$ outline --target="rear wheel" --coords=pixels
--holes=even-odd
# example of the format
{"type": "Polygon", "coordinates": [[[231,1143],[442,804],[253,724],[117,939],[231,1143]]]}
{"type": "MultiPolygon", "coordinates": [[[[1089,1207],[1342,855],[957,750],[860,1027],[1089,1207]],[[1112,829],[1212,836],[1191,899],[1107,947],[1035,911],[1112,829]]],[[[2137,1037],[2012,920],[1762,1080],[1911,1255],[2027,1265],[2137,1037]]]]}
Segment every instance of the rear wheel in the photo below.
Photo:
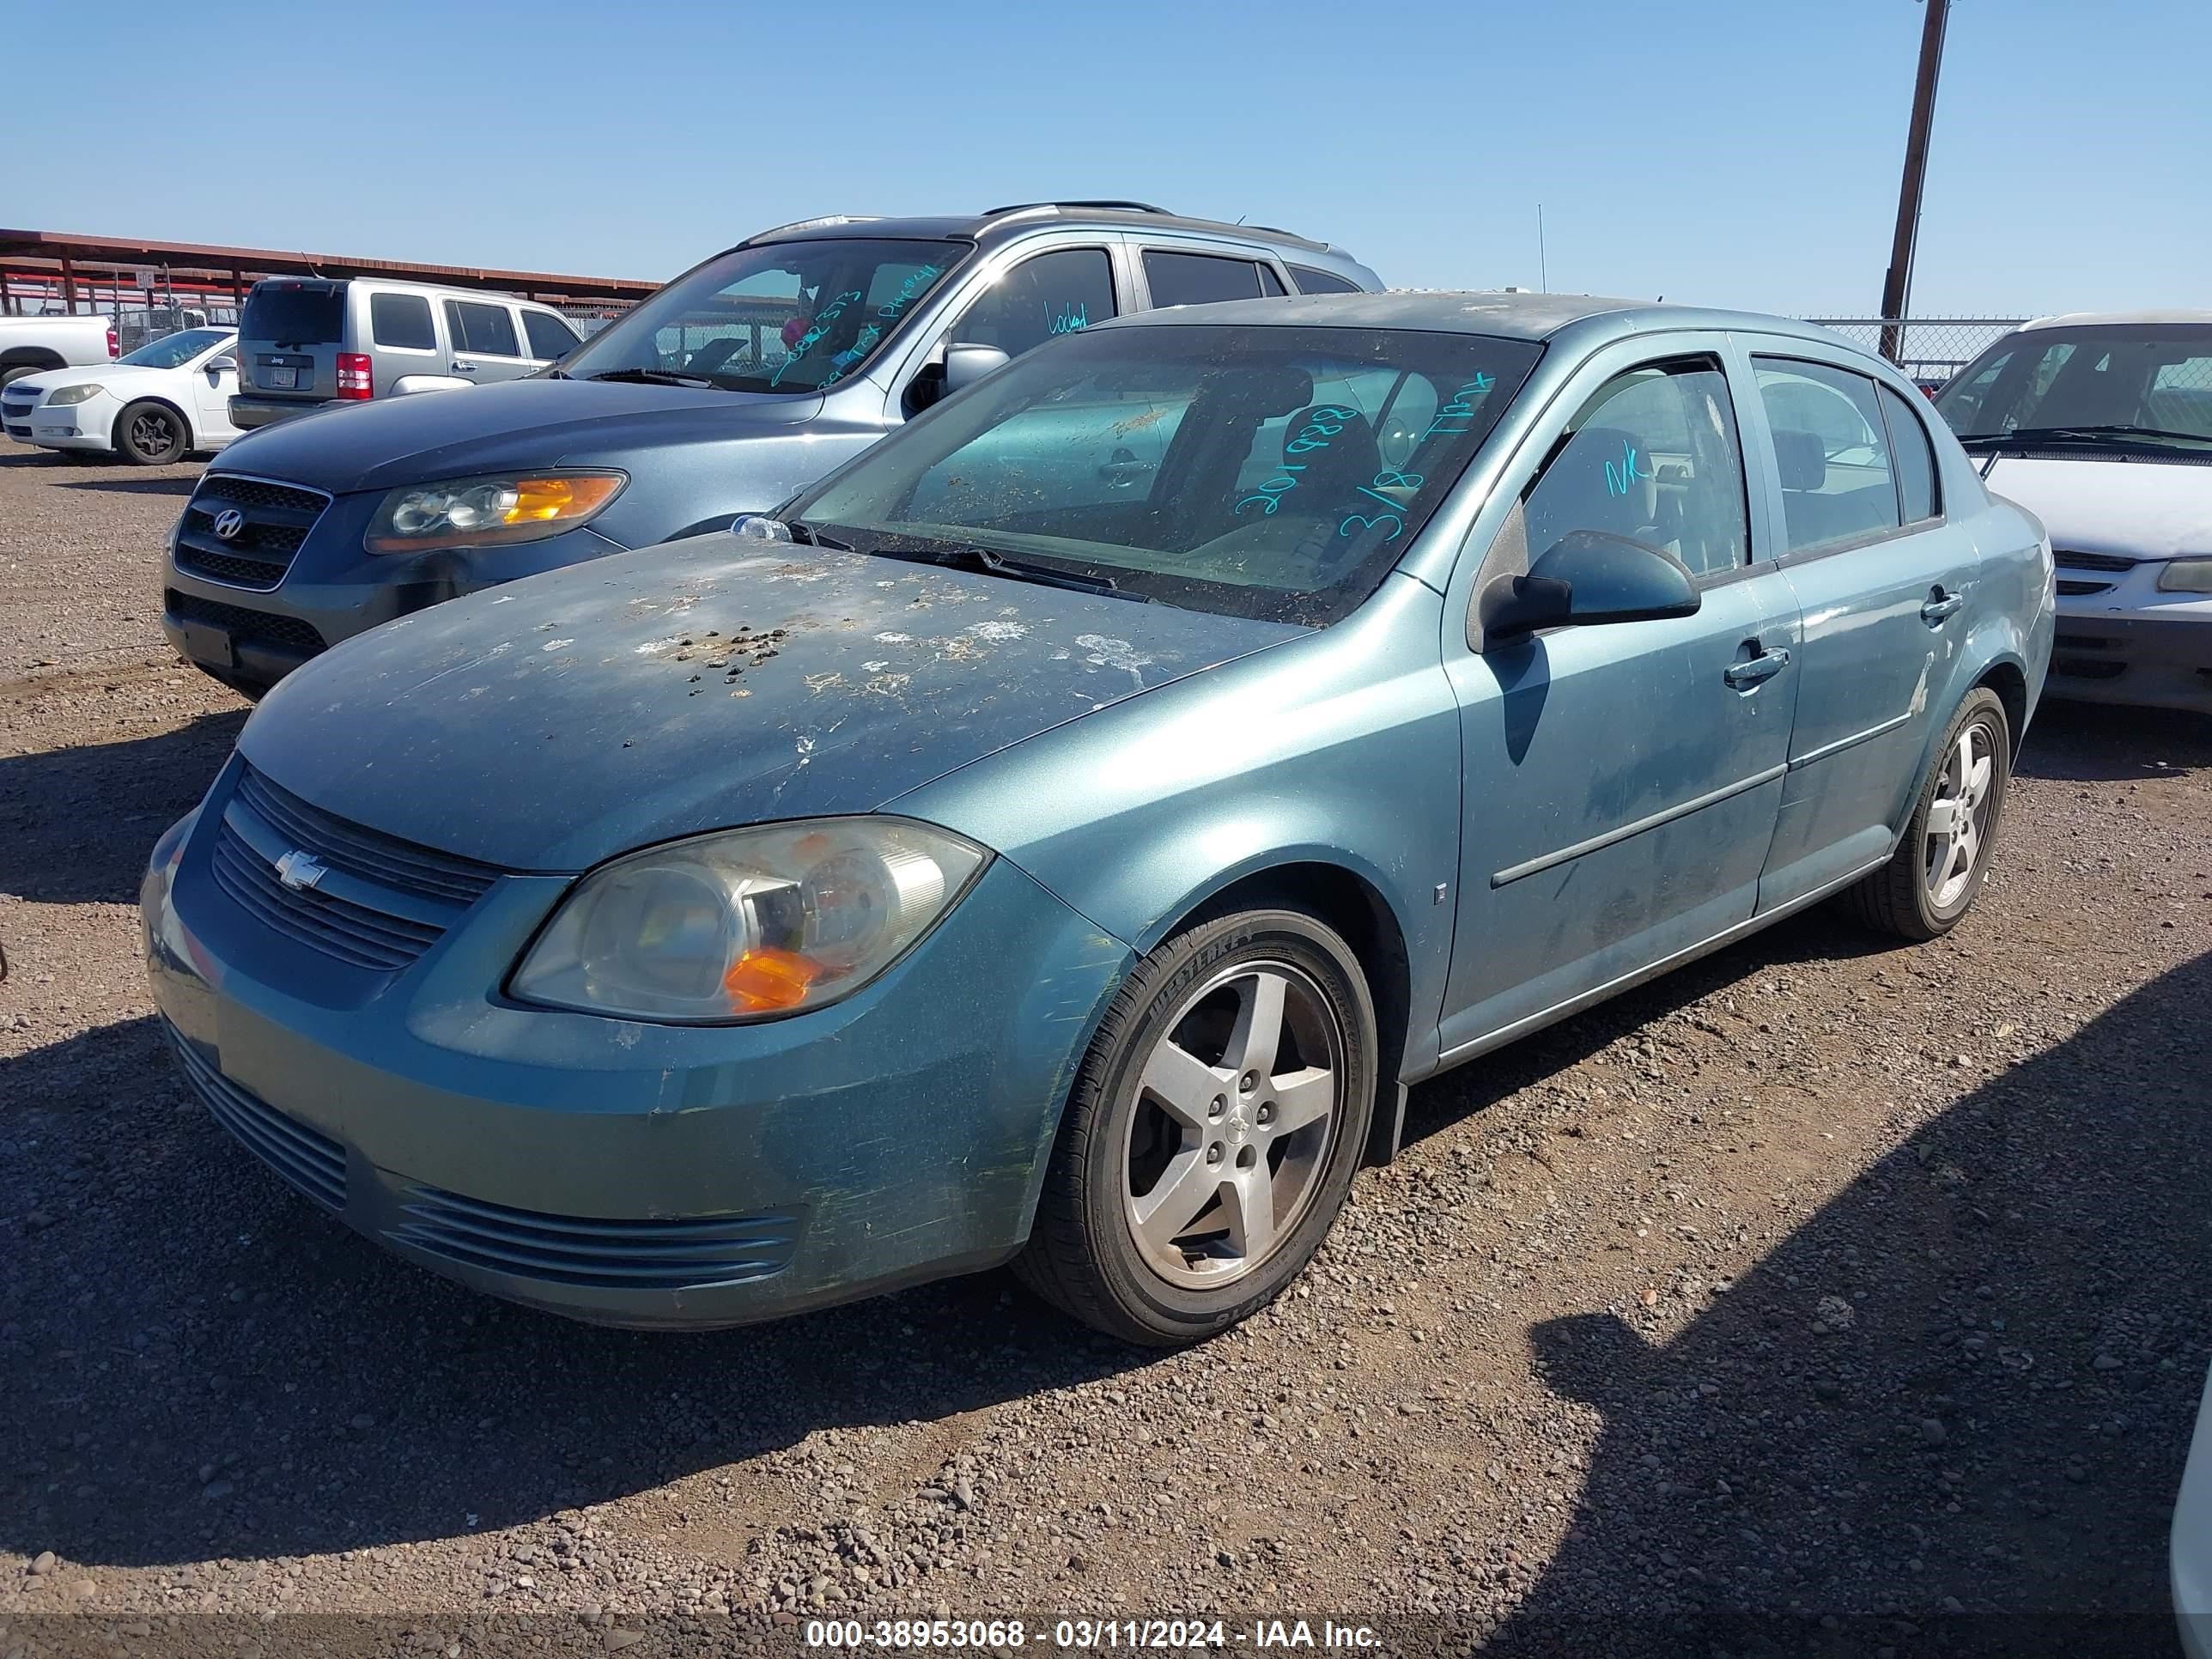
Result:
{"type": "Polygon", "coordinates": [[[1295,910],[1246,911],[1187,930],[1139,964],[1104,1017],[1069,1102],[1030,1243],[1015,1271],[1031,1289],[1085,1322],[1130,1342],[1164,1346],[1208,1338],[1267,1305],[1302,1269],[1335,1220],[1365,1144],[1378,1079],[1374,1004],[1356,957],[1332,929],[1295,910]]]}
{"type": "Polygon", "coordinates": [[[17,380],[41,371],[41,366],[33,364],[16,363],[0,368],[0,390],[17,380]]]}
{"type": "Polygon", "coordinates": [[[1891,861],[1850,889],[1846,897],[1867,925],[1911,940],[1927,941],[1948,932],[1966,915],[1982,884],[2008,782],[2011,750],[2008,722],[2002,701],[1984,686],[1972,691],[1948,727],[1929,769],[1905,834],[1891,861]]]}
{"type": "Polygon", "coordinates": [[[182,459],[189,449],[190,433],[182,417],[173,410],[149,399],[129,404],[118,416],[114,431],[115,447],[126,461],[141,465],[163,465],[182,459]]]}

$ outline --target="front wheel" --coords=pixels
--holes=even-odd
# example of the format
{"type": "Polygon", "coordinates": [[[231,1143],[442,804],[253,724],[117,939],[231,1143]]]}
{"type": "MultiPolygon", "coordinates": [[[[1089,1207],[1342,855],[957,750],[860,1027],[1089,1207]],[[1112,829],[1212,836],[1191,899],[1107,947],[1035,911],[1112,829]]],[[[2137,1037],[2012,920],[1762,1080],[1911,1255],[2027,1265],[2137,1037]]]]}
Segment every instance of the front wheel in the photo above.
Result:
{"type": "Polygon", "coordinates": [[[161,404],[148,400],[129,404],[117,419],[114,446],[125,459],[136,465],[163,465],[182,459],[189,449],[190,434],[182,418],[175,411],[161,404]]]}
{"type": "Polygon", "coordinates": [[[1103,1018],[1068,1103],[1030,1242],[1015,1270],[1034,1291],[1093,1327],[1132,1343],[1165,1346],[1209,1338],[1265,1306],[1299,1273],[1334,1222],[1366,1145],[1378,1080],[1377,1028],[1371,995],[1357,958],[1334,931],[1298,911],[1248,911],[1190,928],[1139,963],[1103,1018]]]}
{"type": "Polygon", "coordinates": [[[1985,686],[1972,691],[1951,723],[1929,765],[1905,836],[1889,863],[1849,890],[1848,897],[1862,921],[1872,927],[1915,942],[1933,939],[1950,931],[1966,913],[1981,885],[2009,780],[2011,749],[2008,720],[2001,700],[1985,686]]]}

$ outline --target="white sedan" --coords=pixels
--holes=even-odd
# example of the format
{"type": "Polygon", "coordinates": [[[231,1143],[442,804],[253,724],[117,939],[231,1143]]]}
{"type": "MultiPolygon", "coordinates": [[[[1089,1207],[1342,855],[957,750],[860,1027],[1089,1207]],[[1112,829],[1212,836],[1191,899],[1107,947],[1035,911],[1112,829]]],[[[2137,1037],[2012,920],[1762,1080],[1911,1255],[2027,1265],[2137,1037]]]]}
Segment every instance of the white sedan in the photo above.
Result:
{"type": "Polygon", "coordinates": [[[216,450],[240,434],[228,419],[228,401],[236,389],[235,331],[201,327],[164,337],[106,365],[41,372],[15,380],[0,392],[0,424],[10,439],[62,452],[113,453],[133,464],[152,465],[183,459],[190,452],[216,450]]]}

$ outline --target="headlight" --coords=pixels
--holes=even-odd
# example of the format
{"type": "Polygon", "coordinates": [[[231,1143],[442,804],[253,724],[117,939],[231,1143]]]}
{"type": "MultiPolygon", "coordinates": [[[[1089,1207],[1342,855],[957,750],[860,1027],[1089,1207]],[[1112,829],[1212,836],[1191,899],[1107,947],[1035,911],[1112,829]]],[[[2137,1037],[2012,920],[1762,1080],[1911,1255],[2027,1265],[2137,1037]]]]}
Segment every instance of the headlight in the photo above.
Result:
{"type": "Polygon", "coordinates": [[[2169,562],[2160,574],[2157,585],[2162,590],[2212,594],[2212,557],[2193,557],[2174,560],[2169,562]]]}
{"type": "Polygon", "coordinates": [[[81,404],[101,394],[105,388],[100,383],[81,383],[62,387],[51,392],[46,399],[46,407],[63,407],[81,404]]]}
{"type": "Polygon", "coordinates": [[[726,1023],[787,1014],[830,1004],[858,990],[891,965],[950,908],[988,859],[984,850],[946,831],[901,818],[861,817],[799,821],[708,835],[621,858],[586,876],[564,899],[512,977],[510,991],[518,1000],[599,1013],[680,1023],[726,1023]]]}
{"type": "Polygon", "coordinates": [[[623,473],[606,471],[565,471],[556,474],[519,474],[467,477],[396,489],[387,494],[365,533],[364,546],[371,553],[404,553],[450,546],[513,544],[550,538],[590,522],[617,496],[628,480],[623,473]]]}

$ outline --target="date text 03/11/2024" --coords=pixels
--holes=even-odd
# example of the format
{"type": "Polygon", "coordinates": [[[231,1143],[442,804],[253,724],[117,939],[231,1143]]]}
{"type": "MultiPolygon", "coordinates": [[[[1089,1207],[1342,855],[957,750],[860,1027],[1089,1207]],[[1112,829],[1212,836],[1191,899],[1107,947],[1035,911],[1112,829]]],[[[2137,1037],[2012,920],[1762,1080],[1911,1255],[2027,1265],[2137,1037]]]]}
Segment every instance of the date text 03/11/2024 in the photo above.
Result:
{"type": "MultiPolygon", "coordinates": [[[[1255,1650],[1326,1649],[1358,1651],[1380,1649],[1383,1638],[1369,1626],[1300,1620],[1262,1620],[1246,1628],[1220,1620],[1061,1618],[1051,1626],[1049,1647],[1060,1651],[1176,1650],[1209,1650],[1218,1652],[1231,1645],[1255,1650]]],[[[1040,1647],[1047,1645],[1042,1620],[1034,1629],[1023,1620],[811,1620],[801,1629],[805,1646],[816,1650],[1021,1649],[1034,1640],[1040,1647]]]]}

